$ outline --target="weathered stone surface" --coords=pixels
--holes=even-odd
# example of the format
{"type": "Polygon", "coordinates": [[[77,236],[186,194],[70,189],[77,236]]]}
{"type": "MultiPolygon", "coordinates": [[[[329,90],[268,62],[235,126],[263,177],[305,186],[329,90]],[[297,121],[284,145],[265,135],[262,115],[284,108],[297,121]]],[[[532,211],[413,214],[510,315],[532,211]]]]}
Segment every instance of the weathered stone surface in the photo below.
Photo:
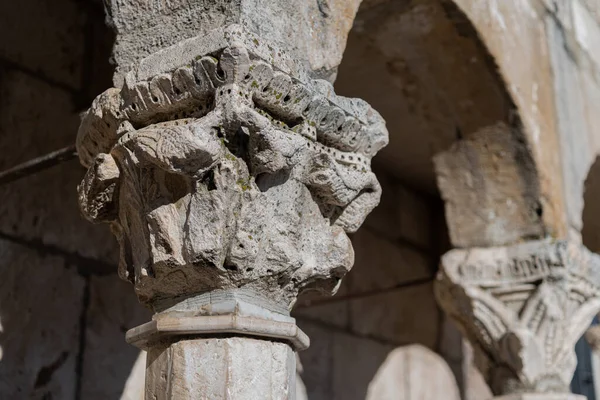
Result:
{"type": "MultiPolygon", "coordinates": [[[[288,39],[281,43],[266,32],[258,34],[246,23],[225,25],[236,4],[222,11],[212,30],[139,60],[140,54],[148,50],[146,38],[137,36],[145,18],[134,17],[126,27],[131,4],[112,2],[111,16],[117,28],[116,58],[120,68],[129,68],[119,59],[129,36],[141,47],[127,50],[137,65],[128,72],[120,89],[110,89],[98,97],[83,117],[76,144],[81,161],[89,169],[78,191],[82,213],[92,222],[109,222],[121,246],[120,276],[134,283],[138,298],[157,312],[151,321],[127,331],[127,341],[147,349],[146,397],[160,399],[238,399],[293,398],[296,392],[293,350],[307,348],[308,340],[288,314],[299,293],[310,289],[334,294],[344,274],[353,264],[354,254],[347,233],[355,232],[379,201],[381,188],[370,166],[372,157],[388,142],[384,120],[363,101],[336,96],[330,83],[316,78],[306,63],[288,39]]],[[[159,16],[179,8],[176,3],[158,11],[159,16]]],[[[163,33],[170,40],[181,40],[166,27],[163,33]]],[[[273,25],[278,34],[288,30],[273,25]]]]}
{"type": "MultiPolygon", "coordinates": [[[[28,241],[33,241],[98,260],[110,265],[109,270],[116,269],[118,258],[117,246],[107,227],[91,225],[80,215],[75,188],[86,172],[74,160],[0,187],[0,194],[3,200],[0,204],[0,233],[28,241]]],[[[70,146],[76,135],[78,118],[68,94],[51,86],[17,71],[2,71],[0,82],[0,147],[4,150],[0,165],[1,171],[63,147],[70,146]]]]}
{"type": "Polygon", "coordinates": [[[43,399],[52,398],[70,400],[75,399],[76,379],[76,363],[78,358],[80,321],[83,303],[84,279],[77,274],[75,266],[66,264],[64,260],[58,257],[45,256],[13,244],[4,240],[0,240],[0,276],[0,371],[0,399],[43,399]]]}
{"type": "Polygon", "coordinates": [[[441,305],[459,325],[475,347],[475,356],[479,367],[495,394],[508,394],[516,392],[567,393],[576,364],[574,346],[600,308],[600,259],[578,243],[545,240],[504,247],[450,251],[443,257],[441,270],[436,287],[436,292],[441,305]]]}
{"type": "Polygon", "coordinates": [[[126,330],[147,321],[151,315],[150,311],[140,305],[128,284],[120,280],[116,274],[103,277],[90,277],[90,284],[89,305],[86,312],[85,347],[83,357],[83,366],[81,378],[81,398],[90,400],[111,399],[117,399],[124,393],[127,380],[134,368],[139,351],[125,342],[124,337],[126,330]]]}
{"type": "MultiPolygon", "coordinates": [[[[130,72],[123,90],[111,89],[97,99],[84,118],[78,138],[79,157],[89,169],[79,192],[83,213],[93,221],[110,221],[121,244],[121,276],[135,282],[137,294],[144,302],[214,290],[241,287],[255,290],[276,301],[290,306],[298,292],[309,287],[334,292],[342,276],[353,264],[353,251],[345,232],[354,232],[378,202],[381,189],[370,167],[370,158],[388,142],[383,120],[365,102],[336,96],[326,81],[301,82],[259,59],[264,44],[256,44],[248,34],[234,26],[213,34],[225,43],[239,43],[220,49],[219,58],[197,55],[191,64],[138,82],[136,76],[163,69],[169,51],[178,54],[178,48],[169,49],[158,59],[148,58],[136,72],[130,72]]],[[[215,46],[215,41],[207,41],[205,46],[215,46]]]]}
{"type": "MultiPolygon", "coordinates": [[[[550,60],[551,56],[546,19],[551,20],[551,16],[534,1],[507,2],[500,0],[494,0],[484,3],[474,0],[456,0],[457,4],[466,15],[475,28],[497,65],[512,99],[517,107],[519,117],[524,127],[522,134],[529,148],[538,173],[538,189],[541,195],[543,210],[542,218],[550,234],[564,238],[567,232],[566,205],[565,198],[571,191],[567,189],[562,173],[564,157],[556,157],[557,151],[563,143],[561,136],[566,140],[573,138],[577,131],[563,132],[557,125],[557,98],[565,95],[554,89],[553,75],[556,71],[550,60]],[[519,62],[514,62],[514,54],[520,54],[519,62]]],[[[556,4],[570,2],[552,2],[556,4]]]]}
{"type": "Polygon", "coordinates": [[[64,91],[19,71],[0,68],[0,147],[5,150],[0,161],[0,168],[3,170],[60,148],[72,145],[76,136],[79,119],[72,103],[70,94],[64,91]]]}
{"type": "Polygon", "coordinates": [[[459,390],[451,370],[441,357],[429,349],[418,345],[400,347],[389,353],[386,359],[381,365],[370,384],[366,398],[368,400],[394,400],[398,399],[409,400],[434,399],[460,400],[459,390]]]}
{"type": "Polygon", "coordinates": [[[287,344],[248,338],[225,338],[221,339],[201,339],[183,340],[166,347],[157,346],[151,349],[147,354],[146,398],[160,400],[168,399],[189,400],[213,399],[218,400],[267,400],[292,399],[295,392],[295,356],[293,350],[287,344]]]}
{"type": "Polygon", "coordinates": [[[234,23],[243,25],[261,38],[274,43],[319,77],[333,78],[342,56],[348,32],[352,26],[353,19],[360,2],[356,0],[348,1],[340,0],[311,2],[299,7],[284,0],[265,3],[257,0],[214,1],[198,0],[191,2],[179,0],[166,3],[141,3],[135,0],[119,1],[110,0],[107,5],[108,14],[117,33],[115,57],[118,66],[114,85],[119,86],[130,67],[143,58],[164,48],[198,35],[205,35],[212,30],[234,23]]]}
{"type": "Polygon", "coordinates": [[[2,20],[0,27],[0,35],[8,39],[0,42],[0,58],[19,65],[43,77],[74,89],[79,89],[82,82],[82,76],[85,42],[84,38],[86,17],[85,8],[80,2],[73,0],[59,0],[51,2],[36,0],[25,0],[17,2],[1,2],[0,7],[0,13],[2,20]]]}
{"type": "Polygon", "coordinates": [[[502,123],[481,130],[467,139],[459,141],[448,151],[438,154],[434,159],[440,191],[445,202],[446,216],[452,244],[458,247],[489,246],[510,244],[523,238],[541,237],[547,232],[543,222],[544,204],[540,190],[536,169],[526,144],[520,139],[515,129],[502,123]]]}
{"type": "Polygon", "coordinates": [[[582,222],[584,182],[597,150],[593,147],[592,136],[588,132],[586,106],[584,102],[586,89],[580,67],[572,58],[567,38],[563,29],[554,19],[548,17],[546,27],[554,76],[553,82],[556,93],[561,93],[556,98],[556,115],[557,125],[560,131],[560,139],[559,146],[561,165],[561,172],[564,184],[565,211],[564,215],[570,227],[577,232],[582,229],[582,222]]]}

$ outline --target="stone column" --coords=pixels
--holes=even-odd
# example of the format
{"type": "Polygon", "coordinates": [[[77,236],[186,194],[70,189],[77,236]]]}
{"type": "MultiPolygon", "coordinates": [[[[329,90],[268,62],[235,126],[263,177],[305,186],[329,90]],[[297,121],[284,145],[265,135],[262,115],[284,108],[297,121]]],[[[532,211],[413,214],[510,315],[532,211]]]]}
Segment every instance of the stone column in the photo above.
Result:
{"type": "Polygon", "coordinates": [[[569,386],[576,366],[575,344],[588,327],[600,307],[600,257],[588,251],[578,242],[546,239],[502,247],[462,249],[452,250],[444,256],[436,287],[436,294],[441,305],[456,322],[473,345],[477,364],[498,400],[584,400],[583,396],[570,394],[569,386]]]}
{"type": "Polygon", "coordinates": [[[308,339],[288,314],[300,292],[311,289],[333,294],[355,259],[347,232],[354,232],[379,201],[381,188],[370,166],[372,156],[388,142],[384,120],[364,101],[337,96],[328,81],[318,79],[279,46],[235,23],[184,41],[141,59],[125,74],[122,88],[110,89],[96,99],[83,119],[76,143],[82,164],[89,169],[79,189],[81,211],[91,221],[109,223],[121,246],[120,276],[133,283],[139,300],[156,311],[153,320],[126,333],[128,342],[148,350],[146,374],[146,399],[294,399],[295,351],[308,347],[308,339]]]}

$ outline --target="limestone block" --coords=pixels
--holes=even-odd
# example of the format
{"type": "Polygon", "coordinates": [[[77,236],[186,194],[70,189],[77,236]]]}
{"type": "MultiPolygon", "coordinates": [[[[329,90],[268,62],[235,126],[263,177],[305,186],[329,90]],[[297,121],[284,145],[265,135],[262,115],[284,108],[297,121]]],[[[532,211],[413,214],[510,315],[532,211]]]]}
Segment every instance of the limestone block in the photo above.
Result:
{"type": "MultiPolygon", "coordinates": [[[[91,225],[80,215],[75,188],[85,173],[74,160],[0,187],[0,194],[3,200],[0,204],[0,232],[29,241],[39,241],[47,245],[102,261],[116,266],[112,270],[116,270],[118,255],[117,245],[107,227],[91,225]]],[[[68,94],[21,73],[2,71],[4,78],[0,84],[0,108],[6,112],[0,113],[0,147],[4,150],[0,166],[3,170],[65,146],[71,145],[76,134],[79,118],[74,109],[68,94]]]]}
{"type": "MultiPolygon", "coordinates": [[[[72,103],[71,95],[64,91],[19,71],[3,69],[0,85],[0,106],[3,111],[0,115],[0,146],[4,150],[0,165],[3,170],[60,148],[72,145],[75,138],[79,121],[79,117],[72,103]]],[[[6,6],[13,3],[6,3],[1,6],[6,6]]]]}
{"type": "Polygon", "coordinates": [[[578,56],[582,61],[576,61],[572,55],[575,51],[569,42],[569,36],[553,17],[547,17],[546,22],[546,29],[548,37],[548,47],[554,73],[554,91],[561,94],[557,96],[556,115],[557,125],[560,130],[560,147],[561,173],[564,183],[564,190],[565,218],[574,231],[580,231],[582,227],[581,217],[584,207],[583,200],[584,182],[595,156],[594,145],[596,141],[594,134],[596,127],[589,131],[589,115],[586,95],[591,88],[585,88],[586,83],[582,69],[583,59],[582,55],[578,56]]]}
{"type": "Polygon", "coordinates": [[[462,376],[464,395],[464,400],[488,400],[493,398],[493,395],[481,372],[476,366],[473,348],[469,342],[464,338],[461,346],[463,354],[462,371],[462,376]]]}
{"type": "Polygon", "coordinates": [[[573,27],[577,41],[593,60],[596,65],[596,68],[600,67],[600,24],[598,20],[594,19],[594,16],[586,6],[584,0],[576,0],[572,2],[573,23],[573,27]]]}
{"type": "MultiPolygon", "coordinates": [[[[40,0],[25,0],[17,2],[1,2],[0,7],[0,14],[4,17],[0,28],[0,35],[6,38],[0,45],[0,57],[20,65],[27,69],[72,88],[79,89],[82,81],[83,60],[86,41],[84,37],[86,17],[85,8],[78,2],[74,0],[59,0],[51,2],[40,0]]],[[[2,86],[10,80],[2,79],[2,86]]]]}
{"type": "Polygon", "coordinates": [[[333,395],[330,400],[362,400],[366,399],[369,386],[389,354],[392,350],[392,346],[375,341],[346,334],[340,332],[334,334],[333,360],[333,364],[331,368],[333,369],[333,395]]]}
{"type": "Polygon", "coordinates": [[[44,399],[49,398],[75,400],[76,376],[76,366],[80,343],[80,318],[83,308],[84,279],[77,274],[75,266],[68,264],[61,258],[44,255],[0,239],[0,343],[0,399],[44,399]]]}
{"type": "Polygon", "coordinates": [[[232,23],[244,25],[252,32],[267,40],[279,44],[293,58],[321,77],[331,78],[340,62],[345,45],[347,35],[360,2],[356,0],[350,1],[339,0],[314,2],[298,7],[284,0],[265,3],[257,0],[213,1],[202,0],[192,4],[182,0],[172,1],[167,5],[151,3],[141,5],[137,0],[107,2],[108,13],[117,34],[115,53],[117,72],[115,76],[115,85],[120,87],[124,75],[134,63],[151,54],[189,38],[199,35],[205,35],[210,31],[232,23]]]}
{"type": "MultiPolygon", "coordinates": [[[[556,71],[550,59],[548,32],[545,19],[546,13],[532,1],[509,2],[501,0],[493,0],[484,4],[476,0],[456,0],[457,4],[474,26],[498,67],[512,99],[517,107],[519,116],[523,124],[522,134],[531,150],[539,176],[539,190],[543,208],[543,220],[552,235],[559,237],[566,235],[565,206],[563,196],[565,183],[569,184],[568,178],[563,183],[561,171],[564,167],[556,151],[565,145],[561,140],[557,123],[557,98],[565,94],[560,91],[555,91],[554,78],[556,71]],[[514,62],[514,54],[521,54],[518,64],[514,62]]],[[[578,133],[575,129],[572,134],[565,135],[564,140],[571,140],[578,133]]],[[[566,4],[570,2],[552,2],[556,4],[566,4]]],[[[567,194],[572,190],[565,190],[567,194]]]]}
{"type": "MultiPolygon", "coordinates": [[[[90,292],[89,303],[86,313],[86,341],[83,358],[83,365],[81,379],[82,398],[91,400],[98,399],[116,399],[123,393],[136,364],[139,351],[125,342],[124,335],[127,330],[148,320],[152,313],[140,305],[128,284],[119,279],[116,273],[108,276],[90,278],[90,292]]],[[[143,373],[142,374],[142,389],[143,387],[143,373]]],[[[142,372],[145,364],[142,364],[142,372]]]]}
{"type": "Polygon", "coordinates": [[[434,160],[440,191],[445,202],[446,216],[452,244],[458,247],[486,246],[501,245],[514,242],[524,237],[538,237],[543,235],[545,229],[542,218],[544,211],[536,170],[525,143],[519,141],[514,130],[503,122],[481,130],[468,138],[455,143],[448,151],[438,154],[434,160]]]}
{"type": "Polygon", "coordinates": [[[441,357],[432,351],[422,346],[413,345],[394,349],[387,357],[380,367],[370,384],[366,398],[368,400],[394,400],[399,399],[410,400],[433,399],[460,400],[459,390],[454,377],[449,367],[441,357]]]}
{"type": "Polygon", "coordinates": [[[394,344],[404,344],[417,343],[434,349],[438,339],[440,326],[439,309],[435,300],[432,283],[427,283],[362,298],[349,300],[351,315],[351,330],[359,334],[382,339],[394,344]]]}
{"type": "MultiPolygon", "coordinates": [[[[594,112],[594,104],[598,104],[600,101],[600,79],[597,78],[600,74],[600,64],[594,70],[580,69],[582,90],[581,92],[585,105],[584,109],[585,121],[587,122],[586,131],[589,137],[589,142],[594,149],[596,149],[596,155],[600,147],[600,137],[596,134],[598,125],[600,127],[600,115],[594,112]]],[[[584,202],[584,210],[588,206],[588,202],[584,202]]],[[[583,221],[587,223],[589,221],[583,221]]]]}
{"type": "Polygon", "coordinates": [[[217,400],[268,400],[293,399],[295,394],[295,355],[291,347],[287,344],[249,338],[234,337],[230,338],[181,340],[168,347],[154,347],[147,354],[146,398],[161,400],[169,399],[186,400],[212,399],[217,400]]]}
{"type": "Polygon", "coordinates": [[[600,22],[600,2],[597,0],[582,0],[582,4],[585,5],[592,16],[599,24],[600,22]]]}

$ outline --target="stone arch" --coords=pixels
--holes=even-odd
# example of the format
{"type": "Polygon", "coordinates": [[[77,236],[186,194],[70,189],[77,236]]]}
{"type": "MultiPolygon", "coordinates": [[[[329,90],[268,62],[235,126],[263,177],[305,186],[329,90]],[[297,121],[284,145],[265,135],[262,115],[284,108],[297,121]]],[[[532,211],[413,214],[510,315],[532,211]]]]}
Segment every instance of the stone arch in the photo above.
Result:
{"type": "MultiPolygon", "coordinates": [[[[335,83],[337,94],[366,99],[386,120],[391,142],[374,160],[374,168],[383,186],[382,204],[373,213],[355,239],[356,264],[339,294],[356,299],[350,283],[362,280],[365,267],[368,270],[369,279],[364,279],[375,292],[375,281],[380,276],[395,280],[398,275],[415,276],[418,262],[405,267],[403,260],[394,260],[396,272],[375,271],[377,260],[383,257],[384,246],[360,246],[360,240],[365,240],[365,232],[387,235],[387,239],[421,245],[421,237],[406,235],[399,240],[405,221],[419,215],[407,229],[417,233],[427,223],[436,226],[428,239],[436,244],[423,250],[433,259],[429,266],[430,281],[410,298],[388,294],[381,308],[374,300],[361,310],[380,317],[387,308],[387,321],[401,321],[412,313],[405,305],[431,301],[433,312],[420,312],[418,325],[432,324],[442,338],[442,318],[436,307],[431,282],[438,266],[439,255],[450,247],[443,235],[443,204],[436,184],[435,153],[447,152],[437,171],[454,171],[441,190],[445,200],[452,201],[454,217],[448,218],[454,246],[467,247],[477,244],[485,247],[494,243],[510,243],[522,238],[539,237],[558,229],[556,226],[544,223],[553,205],[544,202],[553,196],[546,195],[547,187],[540,180],[540,165],[531,148],[519,106],[515,101],[493,55],[490,53],[472,22],[452,0],[426,0],[426,1],[363,0],[351,31],[335,83]],[[463,167],[471,171],[471,183],[479,183],[478,192],[468,198],[460,198],[460,193],[450,193],[457,183],[468,187],[469,181],[464,179],[463,167]],[[427,215],[416,214],[392,180],[415,192],[427,215]],[[480,228],[496,220],[497,227],[482,235],[480,228]],[[513,204],[506,205],[506,196],[515,198],[513,204]],[[474,209],[479,220],[473,221],[474,209]]],[[[385,331],[390,324],[372,324],[374,327],[361,327],[354,321],[344,325],[346,307],[352,309],[352,318],[357,318],[360,300],[342,301],[320,313],[315,306],[309,317],[332,322],[331,313],[344,322],[342,324],[344,328],[349,325],[370,334],[385,331]]],[[[463,365],[455,357],[462,345],[460,335],[455,334],[454,350],[436,344],[426,346],[446,356],[458,379],[459,386],[465,385],[460,371],[463,365]]],[[[352,387],[354,394],[366,389],[366,384],[357,389],[358,383],[372,380],[383,358],[370,357],[368,367],[357,373],[345,386],[352,387]]],[[[305,381],[309,392],[319,390],[321,382],[307,373],[305,381]]],[[[306,371],[312,371],[314,361],[306,354],[301,354],[306,371]]],[[[322,342],[317,333],[310,332],[315,350],[322,342]]],[[[397,325],[405,331],[423,329],[406,323],[397,325]]],[[[346,366],[351,363],[351,355],[343,360],[346,366]]],[[[300,322],[305,311],[299,310],[300,322]]],[[[326,358],[324,351],[318,354],[326,358]]]]}
{"type": "MultiPolygon", "coordinates": [[[[593,9],[569,2],[523,1],[511,1],[493,0],[485,3],[469,0],[453,0],[471,21],[496,63],[518,112],[523,125],[523,133],[536,165],[544,209],[543,221],[547,234],[556,238],[579,237],[582,226],[584,184],[588,171],[599,151],[599,146],[596,131],[600,123],[590,105],[597,103],[599,86],[596,63],[588,43],[581,33],[594,27],[596,23],[593,9]],[[518,62],[514,62],[516,53],[519,57],[518,62]]],[[[593,30],[589,37],[593,37],[597,31],[593,30]]]]}
{"type": "MultiPolygon", "coordinates": [[[[503,23],[491,17],[489,8],[462,1],[439,0],[394,2],[365,0],[358,11],[336,82],[336,90],[342,94],[360,96],[370,102],[386,119],[390,133],[390,143],[374,162],[418,189],[437,195],[436,179],[446,206],[446,213],[452,244],[457,247],[500,245],[512,243],[524,238],[565,235],[566,230],[556,132],[554,128],[552,87],[540,83],[550,73],[546,70],[532,76],[529,63],[520,70],[505,54],[518,51],[539,52],[542,46],[529,40],[522,40],[513,32],[505,34],[493,24],[503,23]],[[431,160],[438,152],[435,169],[431,160]]],[[[516,12],[509,7],[498,5],[503,12],[516,12]]],[[[529,14],[523,16],[510,14],[511,18],[528,18],[529,14]]],[[[535,38],[534,33],[529,33],[526,39],[535,38]]],[[[544,29],[537,24],[530,29],[544,29]]]]}

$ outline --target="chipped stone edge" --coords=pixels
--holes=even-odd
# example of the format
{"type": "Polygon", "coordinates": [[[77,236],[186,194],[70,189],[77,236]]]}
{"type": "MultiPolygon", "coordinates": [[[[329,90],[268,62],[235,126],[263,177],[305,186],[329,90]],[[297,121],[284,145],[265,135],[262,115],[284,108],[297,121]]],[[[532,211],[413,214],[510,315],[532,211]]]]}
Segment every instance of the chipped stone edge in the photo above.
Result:
{"type": "Polygon", "coordinates": [[[168,316],[159,316],[154,320],[131,329],[126,334],[126,341],[135,346],[142,349],[148,349],[151,343],[168,337],[188,335],[223,334],[236,334],[279,339],[286,341],[298,352],[307,349],[310,344],[310,338],[293,322],[286,322],[269,320],[255,317],[245,317],[237,315],[217,315],[215,316],[176,317],[168,316]]]}
{"type": "Polygon", "coordinates": [[[192,60],[197,57],[216,52],[222,49],[238,43],[263,60],[267,61],[277,69],[304,82],[309,82],[313,81],[302,68],[299,68],[292,58],[274,44],[266,41],[239,24],[231,24],[185,40],[148,56],[140,61],[129,73],[129,79],[136,81],[146,81],[159,74],[170,72],[192,60]]]}

